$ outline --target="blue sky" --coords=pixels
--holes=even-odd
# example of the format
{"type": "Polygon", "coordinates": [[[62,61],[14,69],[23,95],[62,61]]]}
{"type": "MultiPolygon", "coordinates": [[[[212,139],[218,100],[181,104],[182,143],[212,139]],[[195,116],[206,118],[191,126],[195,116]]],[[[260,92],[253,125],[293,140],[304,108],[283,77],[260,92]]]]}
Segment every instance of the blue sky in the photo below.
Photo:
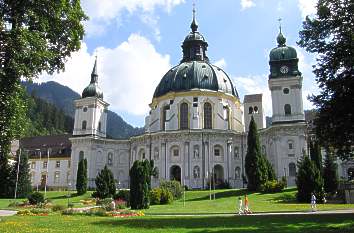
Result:
{"type": "MultiPolygon", "coordinates": [[[[64,72],[50,76],[45,74],[38,78],[40,82],[52,80],[67,86],[80,93],[89,82],[95,54],[98,58],[99,83],[104,92],[104,99],[111,104],[110,109],[121,115],[126,121],[135,126],[143,126],[145,117],[149,110],[148,105],[151,101],[154,90],[162,77],[171,67],[179,63],[182,54],[180,45],[190,29],[193,1],[187,0],[83,0],[82,5],[90,20],[85,23],[86,34],[80,50],[72,55],[68,61],[64,72]]],[[[196,0],[197,19],[199,30],[204,36],[209,44],[208,55],[212,63],[216,64],[225,70],[232,79],[239,93],[242,102],[244,94],[257,93],[263,93],[265,97],[265,110],[267,115],[271,116],[271,104],[270,93],[267,86],[267,77],[269,72],[268,57],[269,51],[276,46],[276,37],[278,33],[278,18],[282,18],[282,27],[288,45],[296,47],[300,61],[299,66],[304,76],[303,93],[305,110],[313,107],[306,97],[307,95],[318,92],[311,69],[316,57],[297,47],[298,33],[301,28],[304,16],[313,14],[316,0],[196,0]]]]}

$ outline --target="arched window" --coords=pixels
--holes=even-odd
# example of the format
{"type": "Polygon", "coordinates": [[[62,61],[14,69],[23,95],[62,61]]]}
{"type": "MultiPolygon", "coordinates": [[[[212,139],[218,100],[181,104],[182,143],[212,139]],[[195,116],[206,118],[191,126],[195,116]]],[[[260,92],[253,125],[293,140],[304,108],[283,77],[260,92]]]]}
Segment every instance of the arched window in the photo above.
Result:
{"type": "Polygon", "coordinates": [[[87,124],[88,123],[84,120],[82,123],[82,129],[85,130],[86,130],[87,124]]]}
{"type": "Polygon", "coordinates": [[[99,122],[98,126],[98,130],[100,133],[101,129],[101,122],[99,122]]]}
{"type": "Polygon", "coordinates": [[[258,107],[256,106],[254,106],[254,113],[258,113],[258,107]]]}
{"type": "Polygon", "coordinates": [[[193,158],[195,159],[199,158],[199,146],[198,145],[194,145],[193,150],[193,158]]]}
{"type": "Polygon", "coordinates": [[[154,152],[154,160],[157,161],[159,160],[159,151],[158,147],[155,147],[154,152]]]}
{"type": "Polygon", "coordinates": [[[239,157],[239,147],[235,146],[234,149],[234,157],[237,158],[239,157]]]}
{"type": "Polygon", "coordinates": [[[200,170],[199,166],[194,166],[193,171],[193,175],[194,179],[200,178],[200,170]]]}
{"type": "Polygon", "coordinates": [[[241,174],[240,176],[241,173],[241,171],[240,167],[236,167],[235,170],[235,179],[237,180],[241,178],[241,174]]]}
{"type": "Polygon", "coordinates": [[[212,129],[212,107],[210,103],[206,102],[204,105],[204,129],[212,129]]]}
{"type": "Polygon", "coordinates": [[[286,104],[285,103],[284,108],[285,115],[291,115],[291,108],[290,104],[286,104]]]}
{"type": "Polygon", "coordinates": [[[138,156],[139,156],[138,160],[139,160],[145,159],[145,151],[143,148],[139,150],[138,156]]]}
{"type": "Polygon", "coordinates": [[[253,112],[253,107],[249,107],[249,114],[252,114],[253,112]]]}
{"type": "Polygon", "coordinates": [[[161,129],[164,130],[165,130],[165,124],[167,120],[167,111],[169,108],[169,106],[167,105],[165,106],[164,106],[162,110],[161,125],[161,129]]]}
{"type": "Polygon", "coordinates": [[[225,109],[225,121],[227,121],[227,129],[228,129],[232,128],[230,126],[230,110],[229,106],[226,106],[225,109]]]}
{"type": "Polygon", "coordinates": [[[79,153],[79,161],[83,160],[84,158],[84,153],[85,152],[81,151],[79,153]]]}
{"type": "Polygon", "coordinates": [[[186,103],[182,103],[180,106],[180,129],[189,129],[188,114],[188,104],[186,103]]]}
{"type": "Polygon", "coordinates": [[[107,159],[107,163],[108,165],[112,165],[113,163],[113,154],[114,153],[110,152],[109,151],[107,159]]]}
{"type": "Polygon", "coordinates": [[[293,162],[289,164],[289,176],[296,176],[296,167],[295,162],[294,164],[293,162]]]}

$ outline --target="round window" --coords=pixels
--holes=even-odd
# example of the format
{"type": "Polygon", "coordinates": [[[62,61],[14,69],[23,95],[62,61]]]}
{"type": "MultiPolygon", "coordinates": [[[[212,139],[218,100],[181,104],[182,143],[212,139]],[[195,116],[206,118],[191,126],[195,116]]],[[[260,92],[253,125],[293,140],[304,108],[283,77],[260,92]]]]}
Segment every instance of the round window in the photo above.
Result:
{"type": "Polygon", "coordinates": [[[84,107],[83,110],[83,112],[87,112],[87,107],[84,107]]]}
{"type": "Polygon", "coordinates": [[[288,88],[284,88],[283,91],[284,94],[289,94],[289,89],[288,88]]]}

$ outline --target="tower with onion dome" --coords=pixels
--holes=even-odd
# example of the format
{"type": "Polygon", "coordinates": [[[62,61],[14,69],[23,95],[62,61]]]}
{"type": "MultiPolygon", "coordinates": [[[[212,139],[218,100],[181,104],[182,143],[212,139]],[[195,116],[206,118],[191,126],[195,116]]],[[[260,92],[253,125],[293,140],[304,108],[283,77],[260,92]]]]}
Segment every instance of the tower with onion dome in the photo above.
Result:
{"type": "Polygon", "coordinates": [[[97,58],[96,58],[91,75],[91,80],[88,86],[84,89],[82,93],[82,98],[74,101],[75,109],[75,120],[74,125],[73,136],[78,136],[93,135],[91,136],[106,138],[107,107],[110,105],[103,100],[103,93],[98,84],[97,62],[97,58]]]}

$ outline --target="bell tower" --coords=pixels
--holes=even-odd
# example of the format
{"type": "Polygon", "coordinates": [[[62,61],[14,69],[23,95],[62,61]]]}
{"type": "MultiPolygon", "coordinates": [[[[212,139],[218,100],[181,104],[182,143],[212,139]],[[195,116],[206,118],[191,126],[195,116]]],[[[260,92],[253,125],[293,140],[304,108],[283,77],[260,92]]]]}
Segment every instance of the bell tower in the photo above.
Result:
{"type": "Polygon", "coordinates": [[[272,49],[270,53],[270,59],[269,63],[270,67],[270,73],[268,83],[269,88],[271,92],[272,104],[272,124],[299,122],[304,122],[305,120],[303,108],[302,93],[302,75],[298,68],[298,59],[296,50],[292,47],[286,45],[286,38],[283,36],[281,26],[280,26],[277,38],[278,46],[272,49]]]}
{"type": "Polygon", "coordinates": [[[103,99],[103,93],[98,85],[97,62],[97,56],[93,68],[91,75],[91,79],[90,84],[86,87],[82,93],[82,98],[74,101],[75,109],[75,117],[73,135],[76,136],[87,136],[89,135],[106,138],[107,109],[109,105],[103,99]]]}

